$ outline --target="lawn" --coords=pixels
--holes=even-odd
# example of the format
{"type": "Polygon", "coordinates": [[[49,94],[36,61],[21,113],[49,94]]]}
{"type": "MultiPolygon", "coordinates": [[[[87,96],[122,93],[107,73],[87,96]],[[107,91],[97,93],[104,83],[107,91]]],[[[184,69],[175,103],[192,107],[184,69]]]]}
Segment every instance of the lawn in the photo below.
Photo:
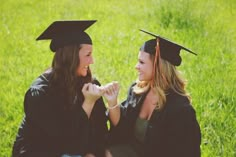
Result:
{"type": "Polygon", "coordinates": [[[93,53],[96,62],[91,66],[93,74],[103,85],[114,80],[119,82],[121,86],[119,101],[125,100],[129,85],[136,80],[136,72],[134,67],[137,61],[137,56],[139,48],[145,40],[151,39],[151,37],[139,31],[139,29],[145,29],[173,40],[186,46],[198,54],[197,56],[191,55],[183,51],[180,53],[183,59],[182,66],[177,67],[188,81],[187,91],[191,94],[193,106],[196,110],[197,118],[200,124],[202,133],[202,141],[201,148],[203,157],[236,157],[236,133],[236,106],[235,108],[236,97],[236,0],[139,0],[131,0],[127,1],[123,0],[100,0],[96,1],[90,0],[61,0],[60,2],[55,0],[44,0],[40,1],[32,0],[25,0],[19,1],[10,0],[1,2],[0,9],[0,87],[0,157],[10,157],[12,146],[19,126],[24,115],[23,108],[23,102],[24,94],[34,79],[50,66],[53,55],[49,50],[49,41],[37,41],[35,40],[47,26],[56,20],[77,20],[94,19],[99,20],[92,27],[87,30],[94,42],[93,53]]]}

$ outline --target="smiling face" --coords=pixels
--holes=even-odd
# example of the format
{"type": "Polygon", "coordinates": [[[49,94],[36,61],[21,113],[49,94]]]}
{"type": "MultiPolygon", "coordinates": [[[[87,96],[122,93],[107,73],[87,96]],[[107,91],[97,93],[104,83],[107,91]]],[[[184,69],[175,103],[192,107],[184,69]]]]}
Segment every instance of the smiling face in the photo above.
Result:
{"type": "Polygon", "coordinates": [[[152,79],[152,75],[153,67],[152,61],[149,53],[143,52],[145,51],[140,51],[138,55],[138,62],[135,67],[138,72],[138,77],[139,81],[150,81],[152,79]]]}
{"type": "Polygon", "coordinates": [[[79,51],[79,63],[80,63],[77,69],[77,75],[80,76],[86,76],[88,72],[89,65],[92,64],[93,64],[92,49],[92,45],[88,44],[81,44],[81,47],[79,51]]]}

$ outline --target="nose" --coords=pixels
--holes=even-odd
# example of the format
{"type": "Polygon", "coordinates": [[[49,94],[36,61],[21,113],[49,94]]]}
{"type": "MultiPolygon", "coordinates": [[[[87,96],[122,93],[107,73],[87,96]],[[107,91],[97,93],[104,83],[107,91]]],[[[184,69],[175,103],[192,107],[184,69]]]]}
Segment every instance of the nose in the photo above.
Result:
{"type": "Polygon", "coordinates": [[[92,55],[89,61],[89,64],[93,64],[94,62],[92,55]]]}
{"type": "Polygon", "coordinates": [[[139,64],[138,62],[135,66],[135,69],[138,70],[139,70],[139,64]]]}

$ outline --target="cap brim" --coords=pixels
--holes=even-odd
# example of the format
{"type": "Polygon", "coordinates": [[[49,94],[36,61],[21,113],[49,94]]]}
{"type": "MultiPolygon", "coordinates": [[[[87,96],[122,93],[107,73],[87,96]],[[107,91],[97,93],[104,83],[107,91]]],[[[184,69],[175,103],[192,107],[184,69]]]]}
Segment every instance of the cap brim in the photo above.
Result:
{"type": "Polygon", "coordinates": [[[198,55],[191,50],[186,48],[187,47],[183,47],[183,46],[176,43],[165,38],[160,36],[161,35],[157,35],[155,34],[142,29],[139,30],[141,31],[152,36],[156,38],[160,38],[175,45],[179,46],[180,48],[185,50],[195,55],[198,55]]]}
{"type": "Polygon", "coordinates": [[[84,31],[98,20],[79,20],[81,21],[75,20],[76,21],[71,20],[73,21],[56,21],[51,24],[36,40],[41,40],[52,39],[56,37],[59,34],[67,33],[68,31],[72,32],[76,32],[80,31],[82,32],[84,31]]]}

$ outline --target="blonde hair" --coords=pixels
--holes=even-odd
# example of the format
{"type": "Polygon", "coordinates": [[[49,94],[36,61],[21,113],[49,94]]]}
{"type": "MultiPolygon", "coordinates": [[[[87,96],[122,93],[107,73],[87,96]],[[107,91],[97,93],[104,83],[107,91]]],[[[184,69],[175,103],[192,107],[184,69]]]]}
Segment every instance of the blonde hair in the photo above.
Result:
{"type": "MultiPolygon", "coordinates": [[[[179,94],[183,96],[186,96],[190,101],[190,96],[186,93],[185,89],[187,81],[181,77],[180,73],[176,68],[176,67],[169,62],[159,57],[157,60],[156,65],[155,63],[156,68],[153,68],[153,77],[151,81],[136,81],[137,84],[133,87],[133,91],[137,94],[140,94],[148,91],[149,88],[154,89],[154,91],[157,95],[158,100],[157,105],[157,109],[163,109],[164,106],[166,102],[166,96],[169,89],[170,89],[179,94]]],[[[151,59],[154,65],[155,56],[154,55],[150,55],[151,59]]]]}

